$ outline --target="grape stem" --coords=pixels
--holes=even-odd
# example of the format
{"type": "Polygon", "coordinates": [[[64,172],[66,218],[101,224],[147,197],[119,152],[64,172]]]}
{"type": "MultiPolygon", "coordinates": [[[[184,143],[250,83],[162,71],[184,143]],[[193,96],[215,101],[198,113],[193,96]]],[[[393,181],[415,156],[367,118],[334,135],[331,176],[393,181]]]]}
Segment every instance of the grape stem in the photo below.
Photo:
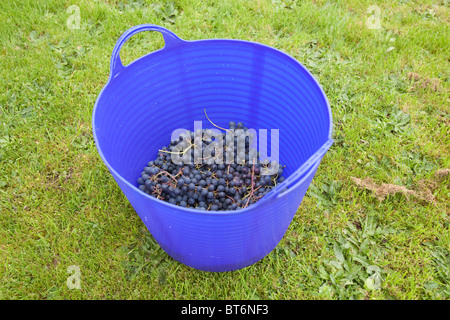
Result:
{"type": "Polygon", "coordinates": [[[173,154],[180,154],[180,153],[181,152],[182,155],[183,154],[184,154],[193,146],[195,145],[193,144],[190,145],[185,149],[184,150],[182,153],[181,151],[176,152],[173,152],[164,150],[160,150],[158,151],[163,152],[173,154]]]}
{"type": "Polygon", "coordinates": [[[254,175],[255,159],[253,159],[252,171],[251,180],[251,191],[248,198],[246,205],[243,207],[246,208],[249,204],[249,202],[252,196],[254,196],[254,175]]]}
{"type": "Polygon", "coordinates": [[[161,174],[164,173],[168,175],[170,177],[176,182],[177,182],[176,177],[177,176],[179,175],[181,171],[175,176],[175,177],[168,172],[163,170],[162,169],[159,173],[154,176],[155,177],[156,177],[161,174]]]}
{"type": "Polygon", "coordinates": [[[225,131],[229,133],[231,133],[230,131],[215,124],[211,121],[206,112],[206,110],[204,107],[204,112],[206,117],[211,124],[216,127],[225,131]]]}

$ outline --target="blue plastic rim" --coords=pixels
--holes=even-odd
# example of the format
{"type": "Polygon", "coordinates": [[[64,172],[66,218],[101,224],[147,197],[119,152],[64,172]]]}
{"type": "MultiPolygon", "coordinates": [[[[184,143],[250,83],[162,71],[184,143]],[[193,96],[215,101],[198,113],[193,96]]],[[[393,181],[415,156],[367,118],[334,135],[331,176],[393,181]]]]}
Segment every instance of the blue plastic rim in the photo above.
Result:
{"type": "Polygon", "coordinates": [[[322,158],[332,144],[331,134],[332,122],[331,110],[325,94],[311,73],[292,57],[274,48],[254,42],[228,39],[216,39],[189,41],[183,40],[167,29],[155,25],[145,24],[132,27],[120,37],[112,53],[110,78],[98,97],[93,110],[93,134],[99,154],[130,203],[162,249],[179,262],[200,270],[220,272],[236,270],[250,265],[262,259],[275,248],[286,232],[314,176],[322,158]],[[205,118],[204,109],[215,124],[226,128],[229,121],[243,121],[247,127],[255,129],[279,129],[279,161],[285,165],[286,180],[277,186],[261,200],[245,209],[237,211],[199,211],[174,205],[147,195],[138,189],[137,179],[147,162],[156,158],[158,149],[169,144],[171,133],[178,128],[193,130],[194,121],[202,121],[203,128],[213,127],[205,118]],[[119,54],[122,46],[132,35],[144,31],[157,31],[163,34],[165,47],[142,57],[124,67],[119,54]]]}

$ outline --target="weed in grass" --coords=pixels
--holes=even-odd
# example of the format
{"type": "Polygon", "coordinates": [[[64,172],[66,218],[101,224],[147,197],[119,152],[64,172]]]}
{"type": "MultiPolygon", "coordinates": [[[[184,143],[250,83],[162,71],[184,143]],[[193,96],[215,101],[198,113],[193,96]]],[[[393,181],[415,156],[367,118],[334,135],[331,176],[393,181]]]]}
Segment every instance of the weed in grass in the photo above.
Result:
{"type": "Polygon", "coordinates": [[[399,134],[404,132],[408,130],[411,118],[410,115],[404,112],[397,107],[393,105],[390,109],[378,111],[375,111],[376,116],[375,122],[373,122],[374,127],[383,135],[390,134],[399,134]]]}
{"type": "Polygon", "coordinates": [[[52,286],[51,288],[47,290],[46,295],[46,299],[49,300],[58,300],[59,298],[59,293],[60,289],[56,286],[52,286]]]}
{"type": "Polygon", "coordinates": [[[345,141],[345,134],[343,128],[342,122],[341,121],[337,121],[337,122],[333,124],[333,137],[334,143],[333,143],[335,147],[337,146],[342,147],[346,147],[347,145],[345,141]]]}
{"type": "Polygon", "coordinates": [[[291,10],[295,9],[295,7],[299,5],[298,1],[296,0],[272,0],[272,3],[276,9],[287,9],[291,10]]]}
{"type": "Polygon", "coordinates": [[[11,143],[11,139],[9,135],[5,135],[0,138],[0,148],[2,148],[6,147],[11,143]]]}
{"type": "Polygon", "coordinates": [[[412,173],[417,176],[424,175],[428,174],[436,169],[437,165],[428,158],[428,157],[418,150],[414,150],[410,151],[402,151],[401,157],[403,161],[403,168],[407,170],[408,173],[412,173]]]}
{"type": "Polygon", "coordinates": [[[159,279],[160,282],[164,282],[165,274],[164,267],[164,263],[166,263],[169,258],[156,242],[147,229],[141,229],[135,234],[133,243],[123,248],[124,252],[126,252],[128,258],[129,259],[123,262],[123,267],[126,269],[127,279],[130,280],[134,279],[140,273],[144,274],[149,272],[149,269],[156,269],[160,270],[159,279]]]}
{"type": "Polygon", "coordinates": [[[130,0],[126,1],[118,1],[116,5],[120,12],[133,12],[136,10],[138,10],[146,7],[148,5],[142,0],[130,0]]]}
{"type": "Polygon", "coordinates": [[[340,231],[326,236],[329,242],[329,247],[334,254],[334,258],[324,258],[322,264],[317,271],[317,275],[324,281],[320,288],[318,295],[322,298],[355,299],[361,299],[365,298],[369,291],[381,289],[384,275],[386,272],[383,267],[379,266],[377,260],[382,256],[384,251],[382,243],[386,241],[387,235],[393,231],[379,226],[374,217],[370,215],[363,221],[355,225],[349,224],[340,231]]]}
{"type": "Polygon", "coordinates": [[[82,70],[86,68],[86,64],[83,63],[83,57],[91,50],[91,46],[78,46],[74,47],[70,39],[64,39],[64,40],[55,45],[50,46],[51,50],[52,50],[56,53],[56,57],[53,57],[56,67],[60,76],[66,78],[71,77],[75,70],[82,70]]]}
{"type": "MultiPolygon", "coordinates": [[[[394,74],[391,74],[388,76],[387,85],[391,90],[391,92],[393,91],[401,93],[403,93],[407,92],[408,87],[406,82],[400,77],[394,74]]],[[[394,47],[389,47],[392,48],[394,47]]]]}
{"type": "Polygon", "coordinates": [[[350,63],[350,60],[344,57],[342,57],[340,53],[330,48],[322,46],[317,39],[313,39],[300,49],[298,54],[301,62],[310,70],[315,74],[320,74],[325,66],[334,65],[344,65],[350,63]]]}
{"type": "Polygon", "coordinates": [[[367,160],[369,160],[365,163],[365,167],[371,169],[371,172],[377,173],[378,172],[382,172],[388,175],[393,173],[392,172],[393,168],[393,163],[391,159],[388,156],[384,155],[380,155],[378,159],[378,157],[374,155],[368,154],[367,156],[367,160]]]}
{"type": "Polygon", "coordinates": [[[438,246],[431,242],[424,243],[429,247],[430,251],[430,255],[433,257],[432,262],[436,276],[434,280],[429,281],[423,284],[424,288],[431,297],[433,299],[450,299],[450,251],[446,248],[438,246]]]}
{"type": "Polygon", "coordinates": [[[177,5],[174,1],[170,1],[166,2],[162,3],[164,4],[157,3],[153,5],[153,9],[157,17],[162,21],[171,24],[175,24],[176,21],[179,16],[181,11],[179,9],[177,5]]]}
{"type": "Polygon", "coordinates": [[[80,134],[71,144],[74,148],[85,150],[90,146],[91,147],[93,147],[93,140],[88,138],[86,135],[80,134]]]}
{"type": "Polygon", "coordinates": [[[93,19],[89,19],[80,27],[84,30],[87,30],[90,36],[91,36],[95,39],[99,37],[105,32],[105,28],[103,22],[94,20],[93,19]]]}
{"type": "Polygon", "coordinates": [[[340,200],[339,192],[342,186],[341,182],[337,181],[330,181],[328,182],[323,182],[317,186],[314,183],[310,186],[308,194],[313,197],[317,199],[319,205],[325,208],[331,208],[337,205],[340,200]]]}

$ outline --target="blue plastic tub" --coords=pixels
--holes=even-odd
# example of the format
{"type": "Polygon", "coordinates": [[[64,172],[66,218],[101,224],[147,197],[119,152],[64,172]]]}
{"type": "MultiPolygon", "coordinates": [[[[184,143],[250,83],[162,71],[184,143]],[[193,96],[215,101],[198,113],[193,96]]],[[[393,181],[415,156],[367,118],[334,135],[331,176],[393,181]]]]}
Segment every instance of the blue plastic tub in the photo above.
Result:
{"type": "Polygon", "coordinates": [[[167,254],[182,263],[197,269],[217,272],[234,270],[248,266],[260,260],[275,248],[286,232],[314,176],[322,158],[331,145],[332,116],[328,101],[322,89],[310,72],[291,56],[265,45],[241,40],[217,39],[190,41],[183,40],[167,29],[154,25],[139,25],[130,29],[121,36],[112,52],[110,78],[98,97],[93,112],[93,131],[96,145],[101,157],[126,197],[155,239],[167,254]],[[280,162],[285,165],[285,180],[259,201],[245,209],[237,211],[201,211],[180,207],[151,197],[138,189],[137,180],[146,163],[156,157],[158,149],[169,144],[172,131],[178,128],[193,129],[194,121],[203,121],[203,129],[212,127],[203,114],[206,107],[209,119],[219,126],[226,127],[229,121],[243,121],[249,129],[280,129],[280,162]],[[165,43],[164,48],[146,55],[126,66],[122,65],[119,55],[122,46],[131,36],[142,31],[157,31],[162,33],[165,43]]]}

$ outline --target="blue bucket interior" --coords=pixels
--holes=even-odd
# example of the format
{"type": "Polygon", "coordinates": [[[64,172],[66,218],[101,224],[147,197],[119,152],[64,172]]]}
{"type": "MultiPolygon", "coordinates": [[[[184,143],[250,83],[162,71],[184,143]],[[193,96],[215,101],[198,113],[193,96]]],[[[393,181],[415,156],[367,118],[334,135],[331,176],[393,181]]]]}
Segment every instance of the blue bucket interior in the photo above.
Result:
{"type": "Polygon", "coordinates": [[[186,42],[182,45],[149,54],[131,64],[108,83],[98,99],[94,116],[94,129],[99,150],[106,161],[122,178],[134,185],[146,163],[156,157],[158,149],[169,144],[171,133],[178,128],[193,130],[195,121],[202,121],[203,128],[215,128],[205,117],[204,109],[213,123],[227,129],[229,121],[243,121],[248,128],[259,129],[279,129],[279,149],[280,163],[286,165],[285,176],[288,177],[297,170],[324,145],[330,141],[331,127],[331,113],[324,93],[312,75],[293,58],[277,50],[260,44],[237,40],[201,40],[186,42]]]}

